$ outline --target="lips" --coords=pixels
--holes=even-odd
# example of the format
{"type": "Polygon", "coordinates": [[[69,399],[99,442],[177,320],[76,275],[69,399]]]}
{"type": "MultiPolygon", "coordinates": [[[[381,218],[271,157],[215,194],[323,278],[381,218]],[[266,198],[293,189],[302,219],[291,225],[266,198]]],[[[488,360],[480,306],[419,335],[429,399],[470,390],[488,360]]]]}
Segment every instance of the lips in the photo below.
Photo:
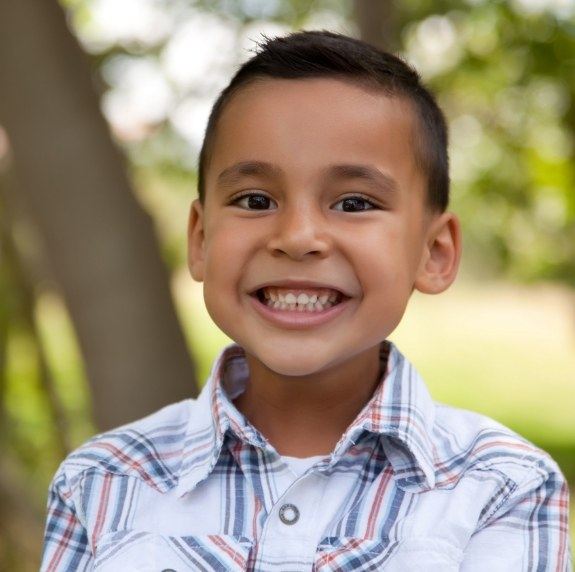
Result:
{"type": "Polygon", "coordinates": [[[250,297],[253,301],[253,306],[262,317],[280,327],[291,329],[297,329],[318,326],[334,319],[346,308],[352,296],[338,286],[323,282],[289,279],[285,280],[262,283],[249,291],[250,297]]]}

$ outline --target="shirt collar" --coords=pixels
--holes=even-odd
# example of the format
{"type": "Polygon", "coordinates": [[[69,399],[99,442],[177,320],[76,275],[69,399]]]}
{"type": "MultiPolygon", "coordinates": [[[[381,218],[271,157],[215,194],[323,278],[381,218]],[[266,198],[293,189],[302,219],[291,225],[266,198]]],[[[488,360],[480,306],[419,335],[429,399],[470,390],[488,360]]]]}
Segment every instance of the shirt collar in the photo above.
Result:
{"type": "Polygon", "coordinates": [[[383,359],[387,350],[387,358],[385,374],[371,399],[350,426],[337,447],[345,448],[346,438],[350,439],[364,431],[380,435],[383,449],[393,468],[397,485],[404,489],[415,491],[432,489],[435,485],[435,448],[433,440],[433,429],[435,418],[435,405],[422,378],[414,367],[403,355],[392,342],[387,341],[382,343],[380,353],[383,359]]]}
{"type": "Polygon", "coordinates": [[[248,371],[243,348],[233,343],[223,348],[214,362],[209,377],[198,397],[189,420],[178,479],[177,494],[183,496],[194,488],[210,474],[217,462],[227,433],[232,432],[243,441],[261,448],[265,447],[266,441],[235,407],[231,400],[242,392],[247,381],[248,371]]]}
{"type": "MultiPolygon", "coordinates": [[[[429,490],[435,486],[434,451],[432,436],[435,407],[423,381],[411,363],[403,356],[392,342],[383,341],[380,348],[380,357],[385,372],[371,399],[344,433],[333,452],[327,467],[333,466],[365,432],[380,436],[383,449],[393,468],[397,485],[403,489],[413,491],[429,490]]],[[[233,342],[224,348],[215,361],[208,379],[199,396],[189,422],[178,482],[178,494],[183,495],[191,490],[211,473],[220,455],[226,435],[229,431],[241,441],[262,449],[270,446],[264,438],[233,405],[232,400],[242,393],[248,380],[248,368],[243,348],[233,342]]]]}

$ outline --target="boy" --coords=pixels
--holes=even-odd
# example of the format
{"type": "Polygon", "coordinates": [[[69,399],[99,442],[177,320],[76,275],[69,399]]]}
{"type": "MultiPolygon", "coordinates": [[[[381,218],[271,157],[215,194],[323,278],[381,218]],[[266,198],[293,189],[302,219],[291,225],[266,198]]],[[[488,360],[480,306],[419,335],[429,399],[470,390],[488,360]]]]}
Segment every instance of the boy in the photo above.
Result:
{"type": "Polygon", "coordinates": [[[189,268],[194,279],[204,282],[205,303],[213,319],[235,342],[222,351],[198,400],[184,400],[133,423],[94,438],[64,460],[52,483],[42,570],[157,571],[368,571],[515,571],[568,569],[567,485],[550,457],[503,426],[480,415],[434,404],[414,368],[386,338],[397,327],[413,289],[432,294],[446,290],[456,277],[461,247],[457,216],[446,211],[448,196],[447,139],[444,119],[432,96],[420,84],[416,73],[398,59],[345,36],[324,32],[303,32],[269,41],[241,68],[213,107],[200,159],[199,198],[192,203],[189,225],[189,268]]]}

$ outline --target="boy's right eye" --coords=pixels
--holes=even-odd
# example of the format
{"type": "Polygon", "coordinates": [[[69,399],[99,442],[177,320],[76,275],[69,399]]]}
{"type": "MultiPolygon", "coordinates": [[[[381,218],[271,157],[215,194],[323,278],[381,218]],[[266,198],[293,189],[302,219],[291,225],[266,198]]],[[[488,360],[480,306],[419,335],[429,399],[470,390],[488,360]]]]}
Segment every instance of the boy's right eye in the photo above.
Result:
{"type": "MultiPolygon", "coordinates": [[[[276,204],[273,200],[264,194],[251,192],[252,193],[246,193],[232,200],[230,204],[238,206],[247,210],[270,210],[271,203],[276,204]]],[[[277,208],[277,204],[276,207],[271,207],[272,208],[277,208]]]]}

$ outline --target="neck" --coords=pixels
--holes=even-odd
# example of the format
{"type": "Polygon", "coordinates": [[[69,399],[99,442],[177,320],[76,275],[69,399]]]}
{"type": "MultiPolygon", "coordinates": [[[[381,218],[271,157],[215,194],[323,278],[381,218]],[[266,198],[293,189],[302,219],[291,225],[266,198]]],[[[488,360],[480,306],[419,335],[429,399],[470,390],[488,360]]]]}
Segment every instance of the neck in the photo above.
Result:
{"type": "Polygon", "coordinates": [[[245,391],[234,402],[239,411],[262,433],[281,455],[300,457],[330,454],[345,431],[371,397],[381,378],[379,354],[379,345],[356,356],[347,362],[320,372],[298,377],[286,376],[273,371],[252,355],[246,354],[250,375],[250,379],[245,391]]]}

